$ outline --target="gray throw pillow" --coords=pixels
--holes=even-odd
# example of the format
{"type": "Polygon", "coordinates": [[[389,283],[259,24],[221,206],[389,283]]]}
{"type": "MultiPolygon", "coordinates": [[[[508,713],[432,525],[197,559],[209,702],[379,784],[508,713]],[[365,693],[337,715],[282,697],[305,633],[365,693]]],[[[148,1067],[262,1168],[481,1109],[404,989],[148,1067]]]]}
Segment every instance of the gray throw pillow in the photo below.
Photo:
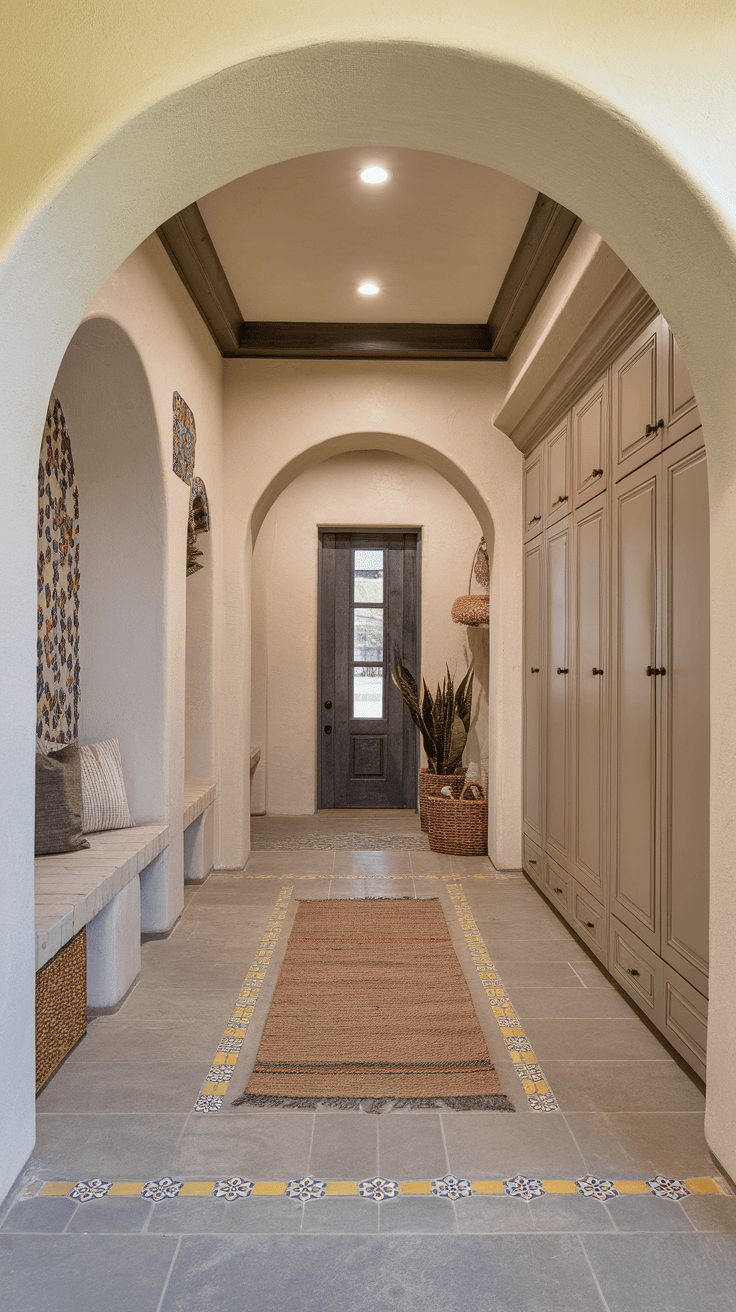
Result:
{"type": "Polygon", "coordinates": [[[36,754],[35,824],[35,856],[75,851],[90,847],[82,831],[82,799],[80,755],[78,744],[72,743],[47,755],[36,754]]]}

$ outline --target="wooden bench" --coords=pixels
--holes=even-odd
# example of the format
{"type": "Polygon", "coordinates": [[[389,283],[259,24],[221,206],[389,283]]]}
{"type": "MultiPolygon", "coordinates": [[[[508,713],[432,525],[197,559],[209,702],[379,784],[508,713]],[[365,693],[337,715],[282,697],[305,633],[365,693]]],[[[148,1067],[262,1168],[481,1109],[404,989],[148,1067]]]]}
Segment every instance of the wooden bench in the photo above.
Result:
{"type": "Polygon", "coordinates": [[[141,900],[145,898],[147,881],[155,882],[157,864],[166,861],[171,829],[163,824],[151,824],[87,835],[89,850],[35,858],[35,895],[36,967],[37,971],[58,954],[84,926],[87,930],[87,1004],[93,1010],[113,1010],[127,993],[140,972],[141,900]]]}
{"type": "Polygon", "coordinates": [[[184,832],[184,883],[198,883],[203,881],[213,868],[214,860],[213,806],[216,794],[216,784],[211,781],[191,781],[184,784],[183,824],[184,832]]]}

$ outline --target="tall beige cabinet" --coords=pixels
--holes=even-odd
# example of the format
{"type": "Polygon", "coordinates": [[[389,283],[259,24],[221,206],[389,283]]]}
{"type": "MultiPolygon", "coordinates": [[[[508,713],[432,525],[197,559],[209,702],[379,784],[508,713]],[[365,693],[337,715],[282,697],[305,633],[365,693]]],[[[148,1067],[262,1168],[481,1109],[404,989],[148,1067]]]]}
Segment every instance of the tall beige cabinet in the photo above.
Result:
{"type": "Polygon", "coordinates": [[[707,466],[698,412],[681,356],[667,323],[659,315],[624,346],[528,456],[525,471],[524,868],[642,1010],[701,1076],[705,1074],[708,972],[709,683],[709,528],[707,466]]]}

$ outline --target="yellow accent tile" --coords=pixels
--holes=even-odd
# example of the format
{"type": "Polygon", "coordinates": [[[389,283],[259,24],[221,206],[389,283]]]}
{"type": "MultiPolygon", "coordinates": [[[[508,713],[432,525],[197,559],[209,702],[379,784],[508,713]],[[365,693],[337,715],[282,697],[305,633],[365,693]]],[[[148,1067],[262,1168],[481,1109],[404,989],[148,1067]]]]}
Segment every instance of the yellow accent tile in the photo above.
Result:
{"type": "Polygon", "coordinates": [[[645,1181],[619,1180],[614,1180],[613,1185],[623,1194],[649,1194],[650,1191],[645,1181]]]}
{"type": "Polygon", "coordinates": [[[252,1196],[275,1196],[283,1194],[287,1186],[287,1182],[268,1181],[256,1183],[252,1191],[252,1196]]]}
{"type": "Polygon", "coordinates": [[[431,1181],[408,1181],[401,1184],[400,1189],[400,1193],[414,1195],[420,1194],[422,1195],[431,1193],[431,1181]]]}
{"type": "Polygon", "coordinates": [[[194,1182],[187,1182],[182,1185],[179,1196],[185,1196],[189,1197],[196,1196],[210,1196],[216,1182],[212,1181],[206,1182],[196,1181],[194,1182]]]}
{"type": "Polygon", "coordinates": [[[546,1191],[553,1194],[576,1194],[577,1190],[574,1181],[566,1180],[549,1180],[543,1179],[542,1184],[546,1191]]]}
{"type": "Polygon", "coordinates": [[[703,1194],[725,1194],[724,1190],[716,1180],[711,1178],[695,1178],[682,1180],[686,1187],[690,1189],[692,1193],[703,1194]]]}
{"type": "Polygon", "coordinates": [[[326,1183],[326,1196],[357,1196],[358,1192],[358,1184],[355,1182],[341,1181],[330,1181],[326,1183]]]}
{"type": "Polygon", "coordinates": [[[483,1194],[503,1194],[504,1188],[502,1181],[484,1181],[471,1181],[471,1185],[474,1193],[483,1194]]]}
{"type": "Polygon", "coordinates": [[[43,1185],[39,1192],[39,1196],[66,1196],[73,1189],[75,1182],[52,1181],[43,1185]]]}
{"type": "Polygon", "coordinates": [[[110,1197],[124,1197],[139,1196],[144,1186],[145,1182],[119,1182],[112,1185],[108,1195],[110,1197]]]}
{"type": "Polygon", "coordinates": [[[517,1037],[521,1038],[525,1037],[523,1029],[518,1026],[512,1026],[501,1024],[500,1026],[501,1032],[504,1037],[517,1037]]]}

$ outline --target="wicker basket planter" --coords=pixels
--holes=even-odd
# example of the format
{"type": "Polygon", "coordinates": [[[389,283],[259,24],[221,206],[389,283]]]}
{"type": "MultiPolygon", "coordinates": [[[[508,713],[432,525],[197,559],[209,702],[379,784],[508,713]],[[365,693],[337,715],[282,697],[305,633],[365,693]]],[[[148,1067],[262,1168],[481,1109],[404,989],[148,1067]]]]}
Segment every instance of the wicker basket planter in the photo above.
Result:
{"type": "Polygon", "coordinates": [[[453,796],[459,796],[464,780],[466,768],[462,767],[453,774],[447,775],[431,774],[425,766],[420,770],[419,779],[419,800],[420,822],[422,831],[427,832],[429,827],[427,808],[427,798],[440,792],[443,786],[449,786],[453,792],[453,796]]]}
{"type": "Polygon", "coordinates": [[[429,837],[430,849],[434,852],[462,856],[487,855],[488,802],[482,786],[473,782],[464,785],[459,797],[450,799],[440,796],[429,796],[426,805],[429,822],[429,837]],[[472,789],[476,792],[476,797],[472,797],[472,789]]]}
{"type": "Polygon", "coordinates": [[[84,928],[36,973],[36,1090],[38,1091],[87,1030],[86,929],[84,928]]]}

